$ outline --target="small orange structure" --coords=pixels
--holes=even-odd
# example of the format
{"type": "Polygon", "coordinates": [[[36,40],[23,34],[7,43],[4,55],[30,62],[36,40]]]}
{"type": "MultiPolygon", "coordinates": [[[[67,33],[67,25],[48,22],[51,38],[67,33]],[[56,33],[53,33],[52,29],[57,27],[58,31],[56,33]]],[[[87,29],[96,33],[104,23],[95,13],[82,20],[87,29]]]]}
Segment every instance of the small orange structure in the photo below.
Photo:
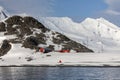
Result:
{"type": "Polygon", "coordinates": [[[40,52],[44,53],[45,49],[44,48],[40,48],[39,51],[40,52]]]}
{"type": "Polygon", "coordinates": [[[62,63],[62,61],[60,59],[58,63],[62,63]]]}
{"type": "Polygon", "coordinates": [[[69,53],[71,51],[69,50],[61,50],[58,52],[65,53],[69,53]]]}

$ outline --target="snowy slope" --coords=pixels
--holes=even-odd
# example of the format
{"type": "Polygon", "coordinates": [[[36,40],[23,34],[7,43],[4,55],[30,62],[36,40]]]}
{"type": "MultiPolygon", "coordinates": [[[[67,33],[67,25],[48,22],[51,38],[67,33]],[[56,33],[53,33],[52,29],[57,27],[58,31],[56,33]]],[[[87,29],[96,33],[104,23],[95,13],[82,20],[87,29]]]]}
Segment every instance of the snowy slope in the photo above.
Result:
{"type": "Polygon", "coordinates": [[[112,52],[119,51],[120,46],[120,28],[117,26],[108,21],[103,18],[96,19],[88,18],[83,21],[84,22],[78,23],[77,23],[71,20],[70,18],[66,17],[59,17],[61,18],[55,17],[42,17],[38,20],[41,22],[47,27],[50,29],[54,30],[66,35],[67,36],[72,39],[83,44],[84,45],[92,49],[96,52],[109,52],[114,51],[112,52]]]}
{"type": "Polygon", "coordinates": [[[1,6],[0,7],[0,21],[3,20],[9,16],[8,12],[1,6]]]}

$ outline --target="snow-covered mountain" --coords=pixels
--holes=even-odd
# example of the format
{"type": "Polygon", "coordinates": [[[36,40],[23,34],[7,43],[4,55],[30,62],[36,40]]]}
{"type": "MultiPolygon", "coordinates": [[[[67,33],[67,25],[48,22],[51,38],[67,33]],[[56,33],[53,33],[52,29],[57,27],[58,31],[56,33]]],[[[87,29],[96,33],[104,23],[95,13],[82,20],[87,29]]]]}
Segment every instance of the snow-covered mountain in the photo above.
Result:
{"type": "Polygon", "coordinates": [[[9,15],[7,11],[1,6],[0,7],[0,21],[8,17],[9,15]]]}
{"type": "MultiPolygon", "coordinates": [[[[1,52],[4,52],[4,48],[5,47],[5,49],[7,49],[6,46],[10,45],[7,43],[12,42],[10,43],[17,45],[15,44],[19,44],[23,45],[20,47],[28,48],[32,50],[40,51],[39,50],[40,47],[49,49],[53,51],[54,51],[58,50],[56,51],[65,50],[63,49],[67,50],[81,52],[94,52],[90,49],[89,49],[86,47],[77,42],[74,41],[70,39],[64,35],[58,32],[54,31],[51,30],[47,28],[42,24],[32,17],[28,16],[23,17],[19,16],[12,16],[10,17],[5,20],[0,22],[0,37],[5,39],[9,41],[5,41],[4,40],[2,45],[5,44],[5,46],[4,45],[2,50],[1,48],[3,47],[0,48],[0,54],[3,55],[5,54],[1,52]]],[[[1,41],[2,43],[2,40],[0,40],[1,41]]],[[[9,48],[8,50],[10,50],[9,48]]],[[[19,52],[19,49],[18,50],[19,52]]]]}
{"type": "Polygon", "coordinates": [[[59,17],[61,18],[57,17],[42,17],[38,20],[41,22],[50,29],[54,30],[63,34],[67,36],[73,40],[77,41],[77,42],[81,43],[86,46],[92,49],[96,52],[105,52],[120,51],[120,28],[117,26],[108,21],[103,18],[94,19],[90,18],[85,19],[83,22],[79,23],[72,21],[73,20],[67,17],[59,17]]]}
{"type": "MultiPolygon", "coordinates": [[[[74,41],[75,41],[82,44],[83,45],[95,51],[96,52],[110,52],[114,51],[113,52],[117,51],[118,53],[120,46],[120,28],[117,26],[108,21],[103,18],[94,19],[92,18],[87,18],[83,21],[80,23],[75,22],[71,19],[67,17],[40,17],[39,19],[40,23],[42,23],[46,28],[47,26],[47,28],[60,33],[67,36],[68,37],[74,41]]],[[[0,20],[2,20],[9,16],[7,13],[7,12],[4,8],[0,7],[0,20]]],[[[5,28],[2,27],[6,25],[2,23],[1,22],[0,26],[2,26],[0,30],[1,31],[5,31],[5,28]]],[[[21,16],[24,17],[27,15],[25,14],[23,15],[21,16]]],[[[8,29],[9,32],[12,29],[8,29]]]]}

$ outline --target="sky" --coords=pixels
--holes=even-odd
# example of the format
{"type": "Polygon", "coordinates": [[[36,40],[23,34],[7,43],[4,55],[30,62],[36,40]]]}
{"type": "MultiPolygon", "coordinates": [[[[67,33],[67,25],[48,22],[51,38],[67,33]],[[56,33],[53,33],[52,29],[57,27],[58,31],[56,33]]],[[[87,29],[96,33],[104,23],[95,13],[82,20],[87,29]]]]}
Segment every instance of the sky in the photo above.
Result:
{"type": "Polygon", "coordinates": [[[73,20],[78,22],[82,21],[86,18],[89,17],[93,18],[97,18],[102,17],[119,26],[120,26],[120,0],[0,0],[0,5],[4,7],[10,14],[18,14],[25,13],[29,15],[31,15],[35,17],[44,16],[61,17],[69,17],[73,19],[73,20]]]}

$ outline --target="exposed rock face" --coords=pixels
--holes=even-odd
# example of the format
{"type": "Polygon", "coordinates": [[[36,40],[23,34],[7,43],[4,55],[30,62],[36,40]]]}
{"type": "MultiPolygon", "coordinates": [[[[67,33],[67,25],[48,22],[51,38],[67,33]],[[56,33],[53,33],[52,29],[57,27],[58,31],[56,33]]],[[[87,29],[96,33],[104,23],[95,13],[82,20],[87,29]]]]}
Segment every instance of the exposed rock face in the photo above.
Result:
{"type": "Polygon", "coordinates": [[[38,44],[39,46],[39,42],[37,38],[38,37],[31,36],[27,38],[26,39],[23,44],[24,47],[27,48],[31,48],[32,49],[37,48],[38,44]]]}
{"type": "Polygon", "coordinates": [[[0,32],[2,32],[6,31],[5,25],[2,21],[0,24],[0,32]]]}
{"type": "Polygon", "coordinates": [[[7,28],[6,26],[7,32],[6,31],[5,35],[17,34],[18,38],[19,36],[23,37],[25,35],[29,35],[33,34],[33,32],[34,28],[41,29],[42,32],[45,32],[49,30],[47,29],[40,23],[35,19],[31,17],[25,17],[23,18],[19,16],[14,16],[9,18],[5,21],[7,24],[7,28]]]}
{"type": "Polygon", "coordinates": [[[16,35],[17,37],[13,39],[10,39],[10,42],[17,44],[15,43],[21,43],[23,47],[33,49],[38,49],[38,47],[40,47],[44,46],[53,50],[56,50],[56,48],[62,49],[66,49],[75,50],[79,52],[93,52],[92,50],[87,48],[87,47],[84,46],[79,43],[75,42],[76,41],[71,40],[65,36],[57,32],[53,31],[52,31],[48,29],[43,25],[35,19],[31,17],[28,16],[24,17],[17,16],[13,16],[9,18],[4,22],[1,22],[0,25],[0,32],[4,32],[4,35],[16,35]]]}
{"type": "Polygon", "coordinates": [[[7,52],[11,49],[11,45],[8,40],[4,40],[0,49],[0,56],[2,56],[6,54],[7,54],[7,52]]]}

